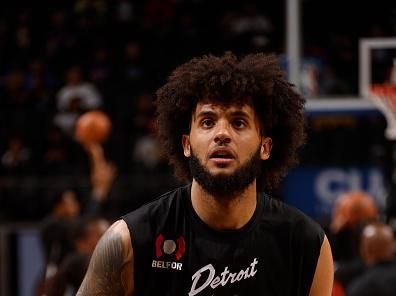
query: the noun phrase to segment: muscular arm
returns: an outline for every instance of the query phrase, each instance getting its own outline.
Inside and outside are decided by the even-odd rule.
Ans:
[[[110,227],[100,240],[93,254],[85,277],[77,293],[77,296],[114,295],[133,295],[134,288],[133,277],[133,255],[129,232],[127,227],[124,221],[119,220]]]
[[[325,237],[322,244],[313,280],[309,296],[329,296],[332,294],[333,280],[334,276],[333,261],[331,249],[328,239]]]

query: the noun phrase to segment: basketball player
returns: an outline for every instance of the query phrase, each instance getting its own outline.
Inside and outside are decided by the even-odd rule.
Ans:
[[[295,295],[330,296],[333,277],[333,262],[329,243],[322,229],[313,221],[297,210],[260,191],[271,192],[292,165],[296,163],[297,152],[304,142],[304,100],[282,76],[275,56],[260,54],[249,55],[240,60],[230,53],[220,57],[210,55],[194,59],[178,67],[171,75],[168,81],[157,93],[158,120],[160,136],[179,177],[192,183],[166,194],[116,221],[102,238],[93,254],[88,271],[77,295],[185,295],[192,296]]]

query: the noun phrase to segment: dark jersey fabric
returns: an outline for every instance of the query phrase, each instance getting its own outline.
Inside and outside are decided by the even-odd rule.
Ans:
[[[308,296],[324,236],[324,232],[318,224],[299,211],[263,193],[258,194],[256,210],[249,222],[239,230],[222,232],[213,230],[200,219],[192,208],[190,196],[190,185],[165,194],[158,199],[122,217],[129,228],[133,247],[135,295],[140,296],[148,295],[229,296],[257,295],[274,296]]]

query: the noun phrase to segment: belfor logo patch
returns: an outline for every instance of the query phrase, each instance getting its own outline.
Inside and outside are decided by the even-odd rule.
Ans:
[[[174,239],[165,239],[164,234],[159,234],[156,239],[155,244],[155,254],[158,259],[167,259],[167,261],[163,260],[152,260],[152,268],[165,269],[182,270],[182,263],[176,261],[181,260],[185,253],[186,249],[186,244],[183,236],[179,236],[178,238]]]
[[[156,243],[156,256],[158,259],[164,256],[164,254],[174,257],[174,259],[179,260],[182,258],[185,252],[186,248],[185,239],[181,236],[179,237],[175,240],[165,239],[164,235],[160,234],[157,236]]]

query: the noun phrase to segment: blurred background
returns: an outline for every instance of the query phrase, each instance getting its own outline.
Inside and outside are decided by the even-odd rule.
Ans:
[[[346,192],[361,191],[370,195],[380,216],[391,222],[393,155],[392,143],[385,138],[386,119],[365,96],[363,90],[373,83],[396,83],[392,70],[396,60],[396,40],[392,46],[376,46],[369,48],[370,54],[362,60],[362,40],[396,37],[396,2],[380,0],[364,3],[360,1],[270,0],[216,0],[84,0],[28,1],[4,1],[0,10],[0,295],[52,295],[44,280],[53,277],[66,265],[61,262],[73,249],[89,255],[90,249],[82,240],[88,237],[81,229],[93,229],[97,219],[111,223],[122,215],[180,184],[175,178],[156,139],[154,96],[155,90],[164,83],[169,72],[192,57],[210,53],[221,54],[229,49],[239,55],[255,52],[272,52],[278,54],[286,75],[307,98],[306,118],[309,141],[301,153],[301,162],[285,179],[273,195],[299,208],[321,224],[331,238],[332,213],[337,199]],[[111,119],[112,129],[108,139],[98,148],[87,149],[74,139],[75,124],[80,115],[91,110],[101,110]],[[363,66],[370,79],[362,79]]]

